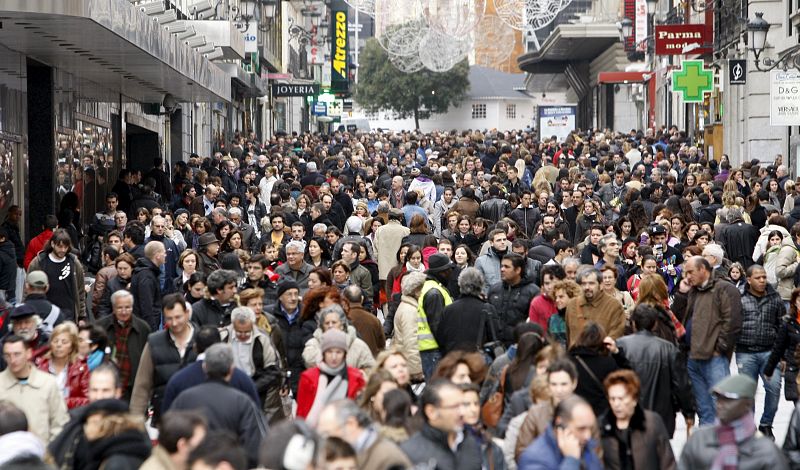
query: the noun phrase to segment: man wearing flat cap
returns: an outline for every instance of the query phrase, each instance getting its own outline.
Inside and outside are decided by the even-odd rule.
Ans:
[[[202,271],[205,276],[207,277],[215,271],[221,269],[217,256],[219,251],[220,243],[217,239],[214,233],[209,232],[201,235],[198,240],[198,248],[199,260],[198,271]]]
[[[677,467],[682,470],[699,469],[785,469],[789,468],[781,452],[771,439],[757,432],[753,412],[754,401],[757,385],[750,377],[743,375],[733,375],[720,380],[711,390],[715,400],[717,424],[700,428],[688,439]]]

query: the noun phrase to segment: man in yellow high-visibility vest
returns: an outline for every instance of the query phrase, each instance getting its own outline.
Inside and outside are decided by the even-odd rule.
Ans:
[[[453,302],[452,298],[446,287],[454,265],[446,255],[439,253],[435,253],[428,259],[427,279],[423,285],[418,302],[418,343],[423,371],[426,379],[430,379],[441,356],[438,344],[432,331],[436,331],[445,307]]]

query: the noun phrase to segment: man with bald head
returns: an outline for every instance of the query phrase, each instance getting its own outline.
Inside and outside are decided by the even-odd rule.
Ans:
[[[686,261],[683,272],[683,279],[680,284],[673,307],[676,316],[683,321],[687,331],[687,341],[690,346],[688,364],[688,370],[697,406],[701,426],[713,424],[715,419],[715,403],[709,391],[715,384],[730,374],[730,361],[737,339],[742,328],[742,309],[741,296],[737,288],[728,281],[716,278],[712,274],[713,268],[707,260],[701,256],[695,256]]]
[[[206,186],[203,195],[198,196],[190,203],[190,211],[194,214],[206,217],[210,215],[214,207],[214,203],[219,195],[220,191],[215,185],[210,184]]]
[[[166,259],[167,254],[163,243],[159,241],[151,241],[145,245],[144,256],[137,260],[132,277],[130,291],[134,298],[133,314],[144,320],[154,332],[160,330],[162,325],[161,316],[162,305],[161,307],[162,292],[159,281],[162,266]]]
[[[389,193],[389,200],[391,207],[399,209],[405,205],[405,196],[406,192],[404,188],[404,182],[402,176],[394,176],[391,181],[391,187]]]

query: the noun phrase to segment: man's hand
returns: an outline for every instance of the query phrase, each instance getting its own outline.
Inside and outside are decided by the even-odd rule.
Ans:
[[[614,339],[609,336],[607,336],[603,341],[603,342],[605,346],[611,354],[617,354],[619,350]]]
[[[685,417],[686,431],[686,435],[687,439],[690,437],[692,428],[693,428],[694,424],[694,418],[693,416],[691,417]]]
[[[685,277],[680,281],[679,286],[679,291],[682,293],[688,293],[691,289],[691,287]]]
[[[562,454],[566,457],[571,457],[580,460],[581,454],[581,448],[579,440],[571,431],[565,428],[559,426],[555,429],[556,431],[557,443]]]

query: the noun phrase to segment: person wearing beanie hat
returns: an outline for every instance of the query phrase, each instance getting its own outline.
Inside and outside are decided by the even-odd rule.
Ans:
[[[323,333],[321,339],[322,361],[315,367],[308,369],[301,374],[298,388],[297,401],[297,417],[306,419],[311,425],[315,426],[323,407],[328,403],[343,399],[354,399],[365,385],[365,379],[363,373],[358,369],[346,366],[347,346],[347,335],[339,329],[334,328]]]
[[[726,377],[717,383],[711,390],[715,400],[717,423],[712,426],[701,427],[691,435],[684,448],[677,468],[688,469],[702,468],[721,469],[769,468],[782,469],[789,468],[782,453],[769,437],[757,432],[753,411],[757,383],[747,376],[740,374]],[[792,436],[794,424],[790,424],[786,442],[796,441],[797,436]],[[797,447],[795,443],[794,449],[787,449],[789,454],[793,454]],[[796,423],[796,409],[791,422]]]

